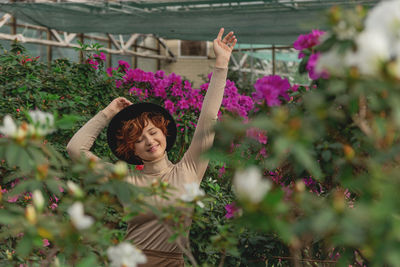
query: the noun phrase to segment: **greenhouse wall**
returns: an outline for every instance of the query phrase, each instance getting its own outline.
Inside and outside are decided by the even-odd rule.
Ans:
[[[175,62],[171,62],[161,61],[161,69],[168,73],[176,73],[184,77],[192,82],[194,87],[197,88],[204,82],[204,77],[207,77],[207,74],[211,72],[215,61],[215,57],[212,46],[212,43],[208,42],[207,49],[207,56],[194,56],[190,57],[186,56],[180,56],[180,40],[167,40],[167,45],[176,56],[178,56],[178,60]],[[161,49],[161,54],[165,53],[165,49]]]

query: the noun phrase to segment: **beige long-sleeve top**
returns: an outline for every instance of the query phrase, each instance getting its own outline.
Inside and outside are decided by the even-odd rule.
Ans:
[[[161,206],[170,204],[181,196],[185,192],[184,185],[187,183],[195,183],[200,184],[206,170],[209,161],[201,157],[202,153],[209,149],[212,145],[214,137],[213,126],[216,122],[217,116],[223,97],[227,73],[227,69],[223,68],[215,68],[210,83],[209,87],[203,102],[202,108],[192,141],[182,160],[175,164],[169,161],[166,152],[163,158],[150,162],[144,161],[144,168],[139,175],[132,175],[127,177],[127,181],[137,186],[148,186],[156,179],[167,182],[176,189],[168,201],[155,197],[149,202]],[[126,240],[132,240],[139,248],[144,249],[155,250],[167,252],[182,252],[176,243],[171,243],[167,241],[170,236],[170,232],[166,228],[168,226],[160,222],[156,216],[149,212],[149,213],[139,215],[128,222]],[[79,129],[69,142],[67,146],[67,151],[71,158],[79,158],[82,152],[88,157],[94,157],[99,160],[90,150],[95,140],[99,134],[108,124],[110,119],[101,111]],[[190,220],[186,223],[190,226]]]

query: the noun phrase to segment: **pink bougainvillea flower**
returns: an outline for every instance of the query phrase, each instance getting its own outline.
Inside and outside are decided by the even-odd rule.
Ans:
[[[92,68],[97,69],[98,69],[98,67],[99,63],[96,61],[92,59],[88,59],[87,61],[89,65],[90,64]]]
[[[189,109],[189,105],[187,100],[186,99],[182,99],[178,101],[178,108],[182,110],[183,109]]]
[[[266,131],[258,129],[259,128],[252,127],[246,131],[246,136],[256,140],[260,143],[263,144],[267,144],[267,140]]]
[[[50,245],[50,241],[49,243],[48,239],[42,239],[43,243],[43,247],[46,247]]]
[[[158,70],[155,74],[156,78],[161,79],[163,79],[165,75],[165,72],[162,70]]]
[[[123,70],[127,71],[126,70],[130,68],[130,64],[128,62],[121,60],[119,60],[118,62],[119,68],[120,66]]]
[[[176,110],[175,106],[173,102],[171,100],[167,99],[164,103],[164,105],[165,109],[166,109],[172,114],[174,114]]]
[[[312,30],[312,32],[308,34],[302,35],[299,36],[297,40],[293,43],[293,47],[297,50],[302,51],[300,50],[311,48],[319,44],[320,42],[320,36],[321,36],[326,32],[319,30]],[[299,58],[303,58],[305,56],[304,53],[300,52],[299,54]]]
[[[102,52],[101,51],[100,55],[96,54],[92,55],[95,56],[93,57],[99,59],[103,61],[107,60],[106,59],[106,55]]]
[[[309,58],[309,59],[307,63],[306,70],[308,71],[309,75],[309,76],[312,80],[316,80],[320,78],[326,79],[329,78],[329,74],[325,71],[324,71],[321,73],[317,72],[315,69],[316,66],[320,55],[320,52],[319,52],[312,54]]]
[[[122,85],[122,81],[121,80],[117,80],[115,81],[116,85],[116,88],[120,88]]]
[[[290,83],[286,78],[284,79],[277,75],[269,75],[271,76],[266,76],[257,80],[254,86],[256,90],[252,95],[253,99],[259,104],[265,102],[269,106],[277,106],[281,105],[281,101],[278,97],[282,97],[288,101],[291,100],[287,92],[291,87]]]
[[[225,169],[225,165],[223,165],[219,170],[219,175],[218,175],[220,179],[223,175],[224,173],[225,175],[226,170]]]
[[[231,203],[226,205],[225,208],[225,209],[227,212],[225,216],[225,218],[229,219],[235,216],[235,215],[238,211],[239,210],[236,206],[235,202],[233,202]]]
[[[15,195],[17,196],[9,197],[7,201],[7,202],[12,203],[14,203],[18,201],[20,195]]]
[[[308,187],[310,187],[314,185],[315,185],[316,182],[315,181],[312,177],[305,177],[307,178],[303,178],[303,180],[304,184]]]
[[[262,147],[258,153],[258,155],[264,158],[267,157],[267,151],[265,147]]]
[[[294,84],[291,89],[293,92],[297,92],[300,86],[299,84]]]
[[[109,68],[107,68],[106,71],[107,75],[110,77],[114,76],[113,75],[113,71],[117,69],[111,67]]]

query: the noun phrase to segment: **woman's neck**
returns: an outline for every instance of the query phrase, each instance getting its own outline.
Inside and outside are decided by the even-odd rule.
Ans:
[[[143,161],[144,165],[143,173],[145,174],[152,175],[160,175],[162,174],[172,167],[173,164],[168,160],[167,154],[168,153],[164,152],[164,155],[158,159],[151,161]]]

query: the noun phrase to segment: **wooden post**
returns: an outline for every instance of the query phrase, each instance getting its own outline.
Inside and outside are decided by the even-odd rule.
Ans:
[[[160,43],[156,38],[157,44],[157,46],[158,54],[161,55],[161,48]],[[160,70],[161,68],[161,60],[159,59],[157,59],[157,70]]]
[[[80,51],[79,56],[79,63],[81,63],[81,65],[84,61],[84,52],[82,51]],[[81,34],[79,34],[79,38],[81,43],[84,44],[84,37],[83,33]]]
[[[253,67],[254,61],[253,63],[254,57],[254,55],[253,44],[250,44],[251,50],[250,66],[250,81],[252,85],[253,83]]]
[[[112,55],[113,54],[109,53],[107,59],[107,68],[111,68],[112,66]],[[107,45],[108,49],[111,49],[112,47],[112,43],[110,37],[108,37]]]
[[[17,33],[17,22],[15,17],[13,16],[11,19],[11,33],[12,35],[16,35]]]
[[[275,45],[272,45],[272,65],[273,69],[272,70],[272,74],[275,75],[276,71],[276,63],[275,54],[276,50]]]
[[[16,35],[17,33],[17,21],[15,17],[13,16],[12,15],[11,22],[11,33],[12,35]],[[16,0],[10,0],[11,4],[12,3],[16,2]]]
[[[50,66],[52,61],[52,47],[53,46],[49,45],[47,47],[47,62],[48,66]],[[51,39],[51,34],[50,29],[47,29],[47,40],[51,40],[52,38]]]
[[[132,68],[136,69],[137,67],[137,57],[135,56],[133,57],[132,58]],[[134,43],[133,51],[136,52],[137,52],[137,38]]]

